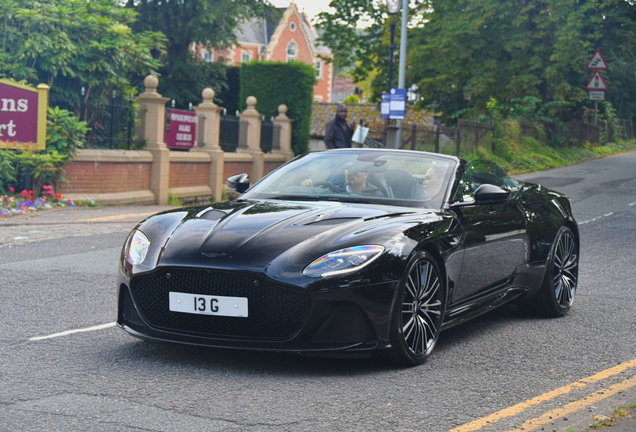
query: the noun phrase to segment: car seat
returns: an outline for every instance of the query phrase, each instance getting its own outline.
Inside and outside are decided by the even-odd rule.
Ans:
[[[388,169],[383,175],[389,188],[392,192],[393,197],[401,199],[412,199],[414,198],[417,182],[414,176],[406,170],[398,169]]]

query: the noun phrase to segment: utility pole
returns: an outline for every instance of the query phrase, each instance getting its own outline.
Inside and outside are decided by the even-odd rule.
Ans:
[[[402,13],[402,20],[401,33],[400,48],[399,71],[398,88],[403,89],[405,88],[405,74],[407,50],[407,34],[408,14],[409,0],[403,0]],[[402,136],[402,120],[398,118],[397,123],[398,128],[396,140],[396,147],[398,150],[401,146]]]

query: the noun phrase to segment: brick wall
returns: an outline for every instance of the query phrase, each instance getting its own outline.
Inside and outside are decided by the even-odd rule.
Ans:
[[[225,162],[224,166],[223,177],[225,179],[234,175],[244,173],[248,174],[248,176],[252,176],[251,175],[252,162]]]
[[[283,164],[282,162],[265,162],[264,165],[264,175],[266,175],[277,168]]]
[[[194,186],[208,185],[208,181],[209,163],[173,163],[170,164],[169,184],[169,188],[187,187]]]
[[[75,161],[64,167],[63,177],[68,181],[59,183],[59,192],[64,194],[75,193],[113,193],[146,190],[150,190],[150,183],[151,163],[137,162],[130,163],[108,162]]]

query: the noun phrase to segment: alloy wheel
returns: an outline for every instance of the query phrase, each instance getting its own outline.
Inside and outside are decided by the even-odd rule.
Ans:
[[[402,334],[407,347],[416,356],[428,355],[435,345],[441,327],[442,309],[442,288],[440,278],[435,266],[427,260],[422,260],[412,267],[407,279],[402,300]]]
[[[578,258],[574,236],[568,231],[564,231],[559,240],[555,252],[554,261],[553,278],[555,298],[560,307],[565,308],[569,308],[573,303],[576,290],[578,275]]]

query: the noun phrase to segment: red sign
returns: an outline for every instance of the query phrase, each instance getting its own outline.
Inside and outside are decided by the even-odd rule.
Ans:
[[[40,84],[37,89],[29,86],[19,84],[0,78],[0,148],[26,148],[34,150],[44,150],[46,141],[46,112],[48,101],[48,86]]]
[[[594,54],[586,67],[587,69],[602,70],[607,70],[608,68],[607,64],[603,56],[602,55],[600,50],[596,50]]]
[[[188,149],[196,146],[197,128],[197,124],[198,118],[195,112],[189,111],[170,109],[166,109],[166,127],[164,140],[168,148]]]
[[[600,71],[596,71],[590,80],[585,88],[589,91],[604,91],[608,90],[608,86],[601,75]]]

